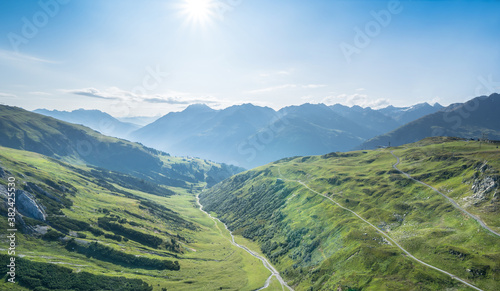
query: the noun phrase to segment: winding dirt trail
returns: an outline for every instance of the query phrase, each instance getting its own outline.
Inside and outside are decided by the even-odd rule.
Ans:
[[[199,194],[197,194],[196,198],[199,209],[207,215],[214,221],[215,225],[219,230],[223,237],[222,231],[217,224],[217,221],[223,224],[225,228],[229,233],[231,237],[230,243],[235,246],[244,250],[254,257],[260,260],[263,264],[271,273],[271,274],[266,281],[264,286],[256,290],[262,290],[268,288],[273,277],[275,277],[280,283],[283,291],[286,288],[291,291],[293,290],[284,280],[280,275],[278,271],[272,266],[266,258],[251,250],[245,246],[235,242],[235,239],[232,233],[228,228],[226,224],[225,224],[217,218],[214,217],[204,210],[202,205],[199,199]]]
[[[397,161],[393,166],[394,169],[398,171],[406,177],[416,182],[429,188],[438,193],[449,201],[456,208],[469,216],[475,220],[484,228],[489,231],[493,234],[500,236],[500,233],[497,232],[488,227],[480,218],[472,214],[463,208],[451,198],[444,194],[434,187],[423,182],[412,177],[407,173],[397,168],[400,162],[400,158],[393,153],[391,150],[391,154],[397,159]]]
[[[329,200],[339,207],[353,214],[357,217],[364,222],[369,225],[395,245],[401,250],[409,257],[419,263],[440,272],[445,274],[458,281],[476,290],[483,291],[483,290],[454,275],[446,271],[424,262],[420,260],[414,256],[406,250],[388,235],[377,227],[372,224],[355,212],[343,206],[328,196],[318,192],[312,189],[303,182],[298,180],[292,180],[284,178],[281,172],[279,166],[278,168],[279,174],[283,180],[287,181],[296,182],[300,184],[310,191],[325,198]]]

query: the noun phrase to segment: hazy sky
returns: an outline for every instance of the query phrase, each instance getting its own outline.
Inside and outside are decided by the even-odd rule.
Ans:
[[[203,102],[216,109],[248,102],[277,109],[306,102],[381,107],[391,104],[401,106],[424,102],[438,102],[445,105],[500,90],[500,1],[394,1],[210,0],[130,1],[124,0],[72,0],[8,1],[0,1],[0,103],[19,106],[30,110],[40,108],[67,110],[82,108],[103,110],[115,116],[134,115],[156,115],[181,110],[190,104]]]

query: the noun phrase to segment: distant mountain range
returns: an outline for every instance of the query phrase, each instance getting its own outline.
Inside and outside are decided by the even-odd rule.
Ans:
[[[85,164],[131,175],[150,182],[179,187],[183,187],[190,183],[209,180],[211,184],[224,179],[242,170],[233,166],[221,165],[202,160],[177,158],[155,149],[146,147],[141,144],[103,135],[87,127],[70,123],[15,107],[0,105],[0,146],[34,152],[50,157],[77,164]]]
[[[106,113],[96,110],[88,110],[80,109],[69,112],[67,111],[63,111],[42,109],[38,109],[33,112],[56,118],[63,121],[84,125],[93,129],[105,135],[107,135],[126,139],[129,133],[142,127],[139,125],[128,122],[123,122]]]
[[[439,104],[432,106],[426,103],[414,106],[398,108],[392,106],[386,110],[376,110],[357,106],[351,107],[340,105],[327,106],[323,104],[305,104],[298,106],[289,106],[277,111],[267,107],[261,107],[250,104],[237,105],[221,110],[215,110],[201,104],[191,105],[183,111],[170,113],[150,124],[137,130],[130,134],[131,139],[176,155],[198,156],[251,168],[271,162],[278,159],[291,156],[324,154],[329,152],[350,150],[369,138],[385,133],[402,125],[404,121],[413,118],[418,118],[441,109]]]
[[[85,125],[104,134],[140,142],[150,147],[176,155],[201,157],[250,168],[262,165],[285,157],[323,154],[335,151],[347,151],[376,136],[385,134],[409,122],[441,110],[443,106],[436,104],[421,103],[410,107],[395,107],[391,106],[378,110],[356,106],[350,107],[338,104],[330,106],[322,104],[307,104],[285,107],[278,111],[265,107],[256,106],[251,104],[235,105],[222,110],[215,110],[203,104],[191,105],[181,112],[171,112],[158,119],[133,118],[119,120],[98,110],[85,110],[81,109],[70,112],[40,109],[34,111],[69,122]],[[142,127],[138,123],[143,124],[151,120],[155,121]],[[136,123],[123,122],[123,120],[131,121]]]
[[[122,122],[129,123],[136,125],[139,127],[142,127],[151,123],[155,121],[161,117],[162,116],[152,116],[154,117],[146,116],[134,116],[130,117],[119,117],[115,118]]]
[[[399,107],[389,106],[385,108],[374,110],[369,107],[365,108],[358,106],[348,107],[343,105],[337,104],[329,107],[335,112],[371,130],[373,134],[383,134],[393,130],[400,126],[424,116],[435,112],[443,108],[443,106],[437,103],[430,105],[427,103],[421,103],[408,107]]]
[[[500,140],[500,117],[499,113],[500,105],[500,94],[495,93],[488,96],[480,96],[464,103],[459,103],[453,104],[437,112],[427,115],[385,134],[375,137],[363,143],[359,148],[368,149],[389,145],[394,146],[415,142],[427,137],[438,136],[449,136],[478,139],[484,137],[494,140]]]
[[[432,106],[427,103],[421,103],[408,107],[396,107],[390,106],[377,110],[381,113],[397,121],[401,125],[405,124],[418,119],[426,115],[434,113],[444,108],[443,106],[438,103],[436,103]]]

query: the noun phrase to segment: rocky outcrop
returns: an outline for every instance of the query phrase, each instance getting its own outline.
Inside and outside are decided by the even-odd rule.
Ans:
[[[33,196],[29,193],[25,191],[21,190],[16,190],[16,205],[17,209],[22,215],[42,221],[46,221],[46,214],[41,204],[37,203]]]
[[[23,219],[23,215],[29,217],[37,219],[43,221],[46,219],[46,214],[41,204],[37,203],[31,195],[31,194],[21,190],[19,190],[15,192],[16,194],[16,207],[17,211],[15,216],[16,224],[21,229],[23,233],[27,234],[31,234],[35,232],[35,228],[27,224]],[[8,204],[8,193],[7,189],[4,185],[0,185],[0,204],[1,202],[0,208],[2,212],[7,212]]]
[[[478,178],[473,181],[471,189],[473,192],[472,198],[479,202],[481,202],[487,199],[487,195],[493,191],[497,192],[498,186],[498,176],[487,176],[483,178]]]
[[[493,167],[489,166],[487,160],[482,163],[478,164],[475,168],[476,171],[472,178],[468,181],[468,185],[470,182],[472,195],[463,198],[467,203],[469,205],[474,205],[476,206],[484,202],[489,201],[494,204],[498,198],[498,193],[500,177],[497,172]]]

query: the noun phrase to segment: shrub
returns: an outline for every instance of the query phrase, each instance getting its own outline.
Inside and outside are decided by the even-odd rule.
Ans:
[[[48,229],[47,233],[45,233],[42,237],[42,239],[49,241],[55,241],[64,236],[63,234],[53,229]]]
[[[31,290],[45,290],[49,289],[68,290],[110,290],[133,291],[150,291],[154,289],[141,279],[128,279],[124,277],[113,277],[101,275],[96,275],[85,272],[76,273],[68,268],[48,263],[35,262],[22,258],[16,257],[16,281],[22,286]],[[4,275],[7,271],[6,266],[10,260],[10,256],[0,254],[1,270]]]
[[[110,219],[106,217],[98,218],[98,223],[100,227],[106,230],[114,232],[116,234],[123,236],[140,243],[144,245],[156,248],[164,241],[161,238],[129,228],[125,227],[121,225],[110,221]]]
[[[66,247],[67,251],[74,251],[99,260],[106,261],[116,264],[140,268],[164,270],[164,269],[171,270],[179,270],[180,268],[178,261],[163,260],[144,257],[138,257],[134,255],[125,253],[110,247],[94,242],[87,246],[79,245],[73,238],[67,242]]]

